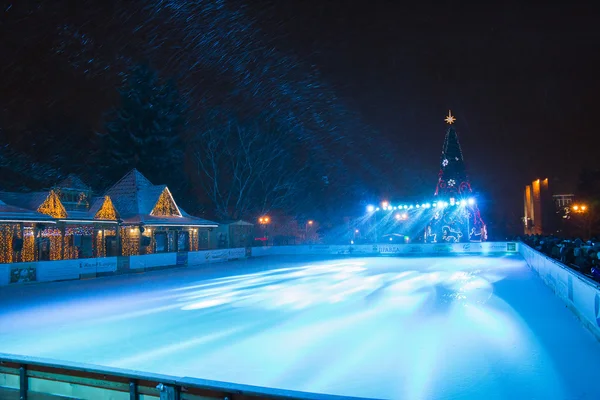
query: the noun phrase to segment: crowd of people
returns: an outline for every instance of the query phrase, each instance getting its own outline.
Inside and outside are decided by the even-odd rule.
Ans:
[[[522,242],[552,258],[600,282],[600,241],[596,238],[586,241],[579,238],[571,239],[560,238],[552,236],[530,235],[519,238]]]

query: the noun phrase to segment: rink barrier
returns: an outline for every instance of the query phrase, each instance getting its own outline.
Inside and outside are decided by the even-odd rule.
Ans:
[[[429,255],[474,254],[483,255],[494,254],[518,253],[519,243],[515,242],[482,242],[478,243],[416,244],[385,244],[387,243],[364,245],[312,245],[290,246],[258,247],[252,248],[252,256],[256,257],[274,255],[354,255],[358,256],[367,255],[404,255],[408,256]]]
[[[113,257],[67,260],[28,262],[8,264],[0,264],[0,286],[16,284],[84,279],[115,275],[137,273],[156,270],[225,262],[247,257],[250,252],[245,248],[233,248],[192,252],[170,253]]]
[[[13,284],[73,280],[142,272],[224,262],[249,257],[257,257],[273,255],[330,255],[369,256],[393,255],[400,256],[467,254],[501,254],[518,252],[518,242],[485,242],[479,243],[430,244],[391,244],[349,245],[311,245],[277,246],[208,250],[194,252],[164,253],[143,255],[52,261],[29,262],[8,264],[0,264],[0,286]]]
[[[0,353],[0,399],[9,399],[31,400],[40,399],[71,399],[92,400],[109,398],[113,400],[227,400],[274,400],[278,399],[299,400],[332,400],[353,399],[345,396],[338,396],[277,389],[185,377],[180,377],[70,362],[62,362],[34,357],[18,356]]]
[[[533,249],[526,244],[520,243],[519,249],[520,253],[530,268],[536,272],[544,283],[550,288],[581,321],[584,326],[600,341],[600,285],[595,281],[536,250]]]

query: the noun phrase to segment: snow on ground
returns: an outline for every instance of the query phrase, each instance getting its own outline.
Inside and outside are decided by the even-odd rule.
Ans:
[[[232,262],[225,264],[97,279],[0,288],[0,352],[51,358],[175,375],[331,394],[400,399],[599,399],[600,345],[518,256],[472,257],[362,258],[273,257]]]

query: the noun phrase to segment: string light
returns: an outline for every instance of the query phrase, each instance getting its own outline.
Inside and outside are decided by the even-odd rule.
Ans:
[[[23,248],[21,252],[21,261],[26,262],[35,261],[35,239],[33,227],[29,226],[25,226],[23,232]]]
[[[154,252],[154,247],[152,244],[152,229],[150,228],[145,228],[145,230],[143,234],[144,237],[148,237],[150,240],[150,245],[145,247],[145,254],[153,254]]]
[[[122,252],[124,256],[139,255],[139,240],[136,233],[136,229],[132,228],[128,229],[128,227],[122,227],[120,230],[122,246]]]
[[[110,220],[117,220],[117,214],[113,204],[109,196],[105,196],[104,201],[101,207],[94,217],[95,219]]]
[[[0,263],[9,263],[13,262],[13,226],[8,224],[2,224],[0,227]]]
[[[67,218],[67,213],[64,207],[60,201],[59,197],[54,190],[51,190],[48,196],[42,204],[41,204],[37,210],[39,212],[51,216],[55,218]]]
[[[61,260],[61,252],[62,234],[60,230],[56,228],[46,228],[41,232],[41,236],[48,239],[50,243],[50,260]]]
[[[167,187],[165,187],[151,213],[151,215],[156,216],[176,216],[181,217],[181,214],[174,201]]]
[[[190,228],[189,241],[189,245],[190,251],[198,251],[199,249],[199,240],[198,229],[194,228],[192,228],[191,230]]]

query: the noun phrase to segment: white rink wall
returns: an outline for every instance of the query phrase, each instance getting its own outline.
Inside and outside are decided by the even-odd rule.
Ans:
[[[494,254],[517,253],[519,250],[519,243],[513,242],[485,242],[481,243],[432,244],[381,244],[359,245],[312,245],[290,246],[258,247],[252,248],[252,256],[285,255],[397,255],[405,255],[409,256],[426,255],[479,254],[483,255],[488,254]]]
[[[52,261],[31,262],[8,264],[0,264],[0,286],[12,284],[72,280],[131,273],[138,273],[150,270],[191,266],[229,261],[246,257],[250,253],[248,249],[241,248],[226,249],[179,253],[167,253],[131,256]]]
[[[358,256],[399,255],[413,256],[422,255],[481,254],[494,254],[517,253],[520,244],[513,242],[487,242],[481,243],[447,244],[382,244],[360,245],[320,245],[263,247],[224,249],[179,253],[166,253],[120,257],[115,257],[69,260],[0,264],[0,286],[10,284],[57,281],[83,279],[113,275],[144,272],[150,270],[191,266],[216,263],[243,258],[276,255],[354,255]]]
[[[581,274],[567,267],[561,263],[535,250],[524,244],[519,243],[519,251],[527,263],[539,276],[580,320],[587,329],[591,331],[598,340],[600,340],[600,285],[596,282]]]

